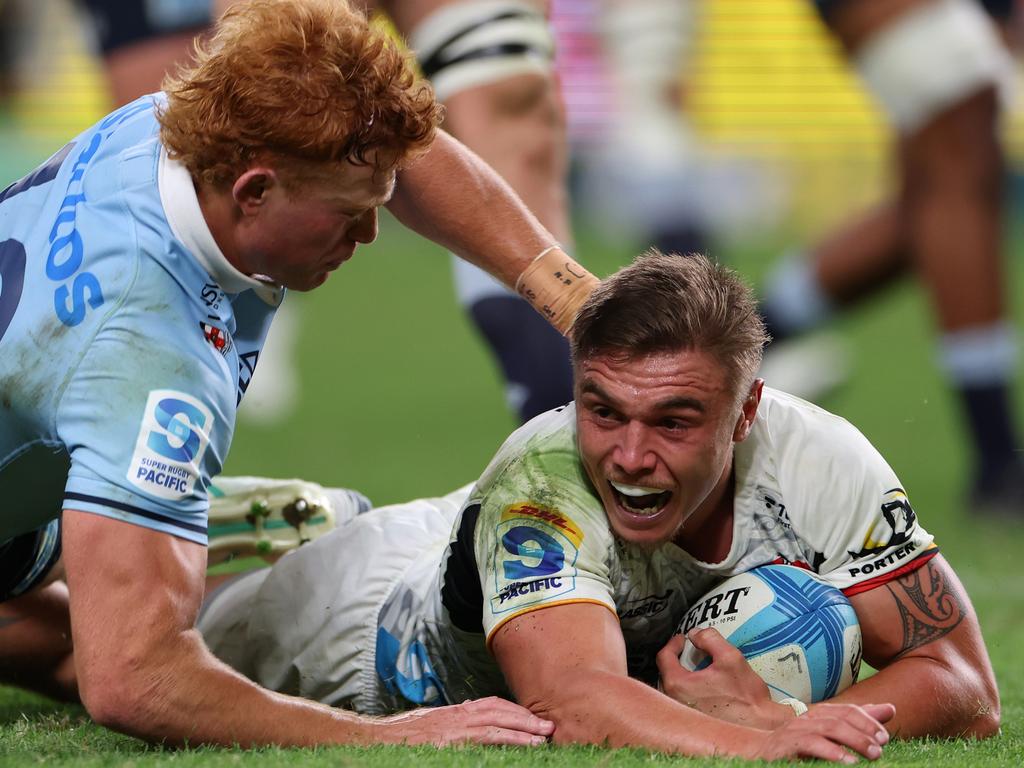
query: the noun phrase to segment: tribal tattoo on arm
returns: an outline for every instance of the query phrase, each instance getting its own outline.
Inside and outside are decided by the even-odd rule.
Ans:
[[[887,585],[895,601],[901,616],[903,635],[903,645],[896,658],[950,633],[961,623],[967,612],[966,604],[959,591],[959,585],[948,581],[942,567],[933,561]]]

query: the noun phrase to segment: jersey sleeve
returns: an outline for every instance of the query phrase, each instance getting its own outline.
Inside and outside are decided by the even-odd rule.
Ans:
[[[137,317],[129,310],[114,315],[93,341],[63,395],[57,417],[59,434],[69,451],[71,463],[64,495],[64,508],[89,512],[149,528],[205,545],[207,541],[208,482],[220,469],[229,445],[234,421],[234,391],[222,358],[189,341],[196,335],[176,331],[174,313],[164,314],[165,324],[156,327],[152,318]]]
[[[799,440],[799,460],[785,462],[781,479],[794,528],[812,548],[815,571],[849,596],[879,586],[919,567],[938,552],[932,536],[920,525],[906,493],[892,469],[865,437],[845,420],[829,415],[827,428],[817,432],[808,440]]]
[[[563,456],[545,458],[555,464],[539,472],[527,466],[528,462],[515,462],[482,497],[480,516],[476,527],[475,548],[483,595],[483,626],[489,643],[495,631],[508,620],[530,611],[568,603],[590,602],[604,606],[614,613],[615,607],[609,575],[609,554],[612,542],[600,502],[589,493],[577,469],[562,465],[576,462],[574,453],[566,452]]]

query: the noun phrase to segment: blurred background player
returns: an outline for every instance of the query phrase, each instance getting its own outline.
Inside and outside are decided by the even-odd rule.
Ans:
[[[109,90],[115,106],[119,106],[158,89],[165,74],[177,64],[187,62],[194,37],[208,29],[214,18],[211,0],[147,0],[143,2],[125,2],[117,0],[79,0],[91,21],[96,42],[107,76]]]
[[[976,459],[970,495],[971,507],[982,513],[1014,512],[1024,503],[1024,471],[1016,455],[1017,441],[1008,391],[1015,361],[1015,343],[1005,312],[1000,251],[1003,158],[998,136],[998,91],[1005,85],[1011,66],[981,6],[1004,25],[1012,10],[1012,0],[824,0],[814,3],[884,109],[898,136],[899,197],[858,217],[817,247],[808,261],[799,253],[785,260],[768,282],[764,309],[773,337],[783,342],[823,321],[835,307],[851,304],[912,269],[919,270],[939,317],[939,359],[961,402]],[[675,250],[702,249],[728,221],[715,221],[728,198],[744,198],[738,208],[752,210],[766,203],[753,166],[721,166],[686,118],[686,75],[701,5],[697,0],[559,0],[555,15],[579,27],[590,24],[600,44],[606,91],[589,88],[587,107],[598,92],[611,106],[589,155],[597,170],[587,173],[579,195],[619,227],[631,226],[641,237]],[[794,347],[778,343],[766,356],[764,373],[771,383],[810,398],[818,398],[845,378],[848,362],[833,336],[814,335]],[[728,195],[716,194],[722,179],[730,179]]]
[[[816,246],[807,257],[797,252],[784,259],[767,282],[763,312],[776,342],[819,326],[836,309],[851,306],[910,271],[918,274],[930,296],[939,328],[939,362],[961,404],[976,459],[968,503],[975,512],[1019,517],[1024,503],[1024,465],[1020,460],[1010,392],[1017,349],[1006,306],[1001,251],[1004,159],[999,134],[1000,95],[1012,68],[996,27],[981,7],[1004,24],[1012,12],[1012,0],[816,0],[823,19],[882,108],[896,135],[896,171],[899,187],[896,197],[858,216]],[[809,358],[801,359],[806,367],[765,373],[784,388],[790,379],[813,378],[820,372]]]
[[[545,0],[387,0],[371,3],[387,13],[406,40],[447,111],[443,127],[475,151],[507,181],[565,249],[572,251],[573,240],[569,218],[566,180],[568,161],[564,112],[554,67],[554,45],[547,18],[548,4]],[[496,357],[504,376],[506,402],[521,421],[569,401],[573,395],[567,342],[524,301],[488,275],[459,259],[452,259],[457,298]]]
[[[708,140],[695,124],[690,95],[701,26],[711,0],[554,0],[552,15],[556,32],[558,73],[563,80],[569,114],[569,134],[575,161],[573,198],[599,228],[616,241],[631,241],[628,250],[653,244],[667,252],[705,251],[724,236],[767,223],[765,218],[778,213],[763,165],[734,145],[726,149]]]
[[[705,169],[700,142],[686,116],[685,73],[688,67],[700,0],[589,0],[592,26],[609,101],[607,113],[595,145],[584,150],[584,173],[579,196],[612,225],[664,250],[683,253],[706,250],[708,237],[704,200],[709,190],[701,190],[698,178]]]

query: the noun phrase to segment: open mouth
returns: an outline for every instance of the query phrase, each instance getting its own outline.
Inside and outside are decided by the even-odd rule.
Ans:
[[[641,516],[652,516],[658,513],[668,502],[672,495],[671,491],[641,486],[637,486],[620,483],[608,480],[609,484],[618,503],[623,509],[631,514]]]

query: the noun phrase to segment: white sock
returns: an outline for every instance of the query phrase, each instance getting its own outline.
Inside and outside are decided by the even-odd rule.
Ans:
[[[979,326],[942,334],[938,343],[939,364],[953,382],[960,385],[975,386],[1001,383],[1007,381],[1012,375],[1016,364],[1017,352],[1015,334],[1009,322],[1001,321],[987,326]]]
[[[807,255],[799,251],[793,251],[786,254],[781,262],[770,275],[766,284],[764,305],[778,329],[788,334],[796,334],[816,328],[830,318],[834,311],[834,304],[821,288],[814,273],[813,266]]]

